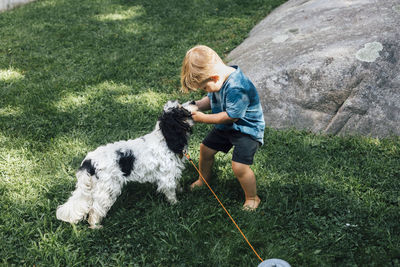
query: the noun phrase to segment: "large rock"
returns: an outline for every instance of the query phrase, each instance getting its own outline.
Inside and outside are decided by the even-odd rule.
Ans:
[[[228,59],[230,63],[239,65],[255,84],[259,91],[263,107],[266,124],[277,129],[294,128],[334,134],[359,134],[377,137],[383,137],[400,134],[400,2],[396,0],[377,1],[373,0],[291,0],[276,9],[253,29],[247,39],[229,54]]]

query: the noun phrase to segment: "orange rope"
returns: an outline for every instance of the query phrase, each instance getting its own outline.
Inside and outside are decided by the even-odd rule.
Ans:
[[[229,217],[241,234],[247,243],[256,255],[261,262],[263,262],[263,260],[259,255],[251,244],[246,237],[238,225],[227,210],[214,192],[202,175],[199,170],[196,166],[193,161],[187,153],[186,152],[184,153],[187,158],[192,164],[199,174],[203,181],[205,183],[212,193],[222,207]]]

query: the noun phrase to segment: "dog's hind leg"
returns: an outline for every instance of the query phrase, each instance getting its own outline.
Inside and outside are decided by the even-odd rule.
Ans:
[[[103,227],[100,225],[101,221],[106,215],[109,210],[115,202],[118,196],[120,195],[122,186],[121,184],[110,181],[106,183],[99,181],[96,185],[93,192],[93,202],[91,210],[89,212],[89,216],[88,221],[90,228],[95,229]]]
[[[88,222],[90,226],[88,227],[92,229],[97,229],[102,228],[102,225],[100,225],[100,220],[101,222],[102,217],[100,217],[100,213],[97,212],[92,208],[89,212]]]
[[[91,190],[92,186],[92,177],[87,171],[83,170],[79,170],[76,175],[77,177],[77,181],[76,188],[72,195],[65,204],[62,205],[57,208],[56,217],[60,220],[76,224],[86,216],[91,208],[92,202]]]

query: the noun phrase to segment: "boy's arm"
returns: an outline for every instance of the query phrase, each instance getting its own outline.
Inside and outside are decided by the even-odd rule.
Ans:
[[[195,101],[195,105],[197,106],[200,111],[206,111],[211,109],[211,107],[210,100],[208,96],[203,97],[202,99]]]
[[[199,122],[209,124],[229,124],[237,121],[239,119],[235,118],[232,118],[228,116],[227,112],[222,112],[215,114],[204,114],[203,112],[195,111],[193,112],[192,113],[192,118],[195,122]]]

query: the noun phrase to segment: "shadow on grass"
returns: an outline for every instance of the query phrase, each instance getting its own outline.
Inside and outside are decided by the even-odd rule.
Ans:
[[[368,161],[382,157],[382,161],[376,163],[386,169],[395,168],[397,158],[387,159],[391,152],[390,140],[384,147],[351,138],[323,137],[297,132],[281,132],[269,130],[266,137],[269,142],[260,151],[255,166],[259,185],[258,190],[263,203],[255,213],[248,213],[240,210],[243,200],[243,193],[238,183],[227,170],[218,166],[230,164],[229,156],[218,157],[215,178],[211,185],[259,253],[264,258],[280,257],[295,265],[339,265],[356,264],[363,265],[373,262],[398,263],[399,254],[398,239],[399,225],[398,202],[391,203],[389,195],[397,195],[398,180],[391,184],[375,184],[373,193],[365,190],[379,178],[362,171],[359,176],[351,174],[353,181],[342,175],[353,172],[353,165],[362,164],[363,158],[358,159],[352,153],[362,153]],[[53,262],[51,257],[58,254],[64,261],[63,251],[54,247],[61,242],[81,249],[69,251],[73,255],[70,263],[77,262],[82,257],[95,251],[103,256],[95,259],[103,261],[109,257],[116,257],[123,262],[140,262],[145,265],[154,263],[171,265],[187,262],[196,265],[207,265],[210,261],[216,264],[242,266],[244,262],[256,266],[257,260],[211,194],[206,188],[191,193],[186,189],[198,174],[189,166],[185,171],[183,181],[186,191],[178,195],[181,202],[174,206],[169,205],[162,195],[155,193],[154,185],[133,183],[127,185],[104,221],[104,229],[100,231],[87,231],[87,223],[79,223],[75,228],[54,219],[55,206],[63,202],[61,195],[68,196],[73,184],[57,181],[36,199],[36,203],[12,203],[14,212],[23,212],[23,216],[10,216],[24,222],[21,233],[9,242],[22,245],[33,241],[38,244],[29,253],[44,262]],[[387,179],[394,181],[397,173],[389,171]],[[207,259],[203,257],[187,259],[188,255],[209,255]],[[329,166],[322,164],[327,158],[332,162]],[[153,259],[143,258],[143,255],[152,255]],[[325,140],[331,141],[324,144],[314,145]],[[337,174],[329,168],[337,169]],[[359,169],[368,169],[361,165]],[[50,252],[42,248],[49,247]],[[96,263],[92,257],[90,263]],[[69,264],[66,260],[60,264]],[[55,201],[48,205],[49,200]]]

